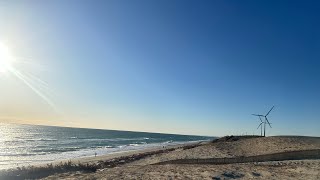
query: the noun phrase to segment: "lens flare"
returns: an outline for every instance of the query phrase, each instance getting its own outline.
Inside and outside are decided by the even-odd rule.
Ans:
[[[57,108],[56,107],[49,97],[47,97],[43,91],[40,89],[46,89],[46,92],[50,92],[50,90],[47,83],[36,76],[34,76],[32,72],[27,72],[21,71],[15,66],[20,62],[17,60],[21,59],[21,58],[14,56],[6,45],[0,42],[0,75],[9,72],[22,82],[35,93],[43,100],[49,105],[57,112]]]

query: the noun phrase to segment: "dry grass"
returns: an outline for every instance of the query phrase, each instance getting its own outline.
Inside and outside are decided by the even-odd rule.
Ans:
[[[0,179],[12,179],[16,180],[21,179],[37,179],[49,176],[55,174],[59,173],[72,172],[78,171],[85,172],[96,172],[97,168],[98,167],[94,164],[74,164],[69,161],[69,162],[57,164],[58,165],[47,164],[47,166],[41,166],[37,167],[33,166],[23,167],[19,167],[16,169],[2,170],[0,173]]]
[[[80,163],[73,163],[70,161],[54,165],[52,164],[48,164],[45,166],[37,166],[19,167],[15,169],[4,170],[0,171],[0,179],[12,179],[16,180],[25,179],[37,179],[46,177],[51,175],[75,172],[79,171],[83,173],[90,173],[95,172],[99,169],[108,168],[112,168],[118,166],[138,160],[151,156],[156,154],[167,153],[176,149],[177,148],[172,148],[168,149],[154,151],[136,154],[129,156],[125,156],[117,158],[106,160],[101,160],[95,163],[88,163],[84,164]],[[189,146],[185,146],[184,149],[192,148],[196,145],[191,145]]]

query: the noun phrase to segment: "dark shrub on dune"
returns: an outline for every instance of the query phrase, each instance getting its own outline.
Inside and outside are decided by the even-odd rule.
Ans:
[[[15,179],[13,180],[20,179],[36,179],[45,177],[58,173],[62,173],[74,171],[89,172],[94,172],[98,169],[97,168],[95,164],[74,164],[70,161],[69,161],[65,163],[56,164],[58,165],[47,164],[47,166],[41,166],[37,167],[33,166],[25,167],[18,167],[17,169],[13,169],[5,170],[0,171],[0,179]]]

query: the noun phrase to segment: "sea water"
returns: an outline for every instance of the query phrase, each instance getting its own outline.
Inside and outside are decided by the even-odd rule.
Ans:
[[[88,157],[98,155],[102,155],[119,152],[151,148],[179,144],[188,142],[209,140],[211,137],[168,134],[122,131],[93,129],[76,128],[30,125],[8,124],[0,123],[0,169],[5,169],[38,164],[43,164],[58,161],[84,157]]]

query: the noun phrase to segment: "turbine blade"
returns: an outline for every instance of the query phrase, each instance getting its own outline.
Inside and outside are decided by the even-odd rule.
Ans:
[[[261,122],[257,128],[258,130],[259,128],[262,124]]]
[[[259,118],[261,122],[262,124],[263,122],[261,118],[261,116],[259,116]]]
[[[268,124],[270,127],[270,129],[271,127],[272,129],[271,124],[268,120],[267,117],[266,120]]]
[[[263,115],[253,114],[251,115],[255,116],[259,116],[263,117]]]
[[[268,116],[271,111],[273,110],[274,106],[273,106],[265,116]]]

